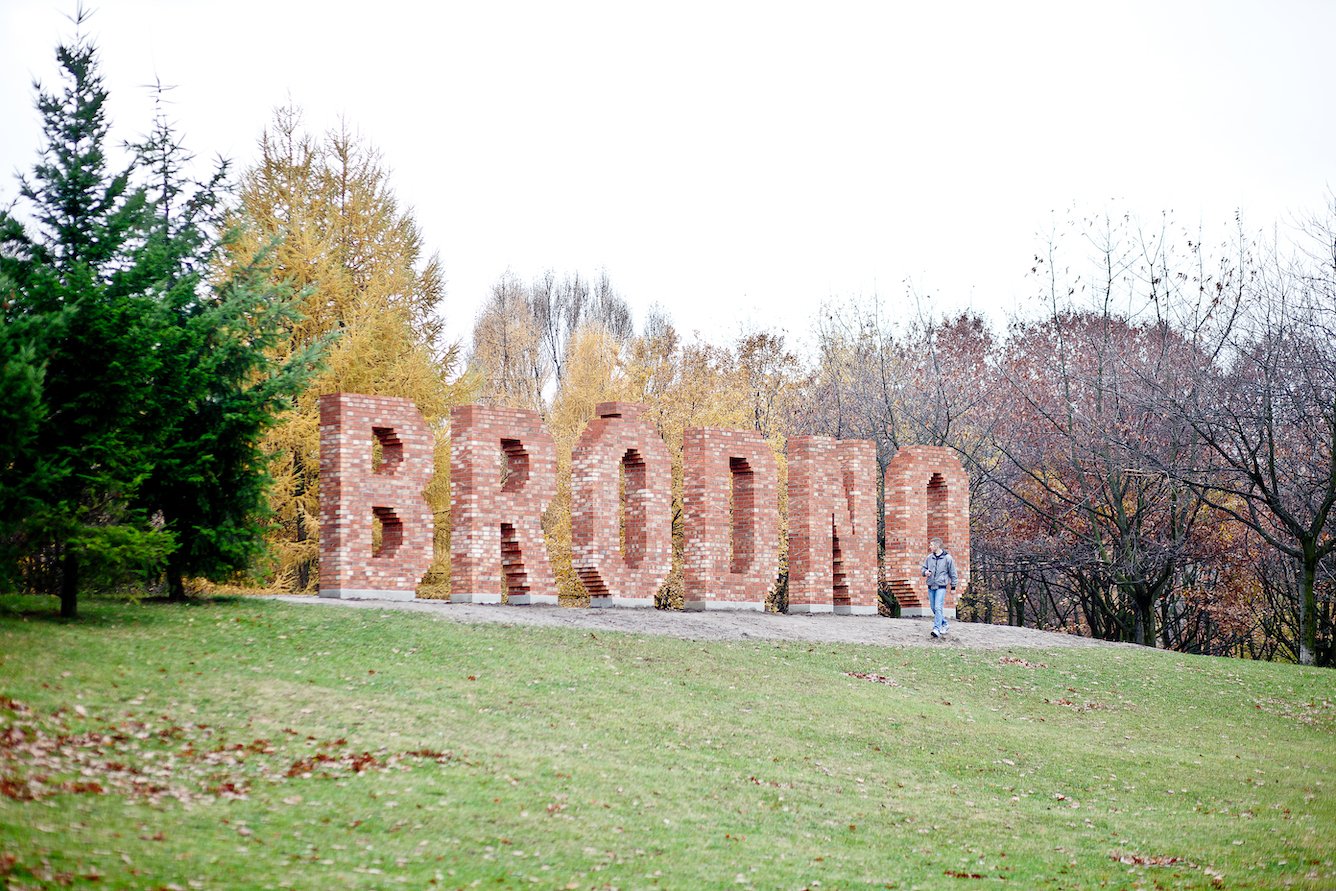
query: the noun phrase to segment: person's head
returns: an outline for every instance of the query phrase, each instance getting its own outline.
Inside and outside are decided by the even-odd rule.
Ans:
[[[935,553],[941,552],[943,548],[943,543],[941,537],[933,537],[930,541],[930,548]]]

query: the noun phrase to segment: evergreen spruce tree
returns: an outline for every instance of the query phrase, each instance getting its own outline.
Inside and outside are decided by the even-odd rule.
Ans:
[[[248,565],[260,546],[267,480],[261,438],[311,373],[322,344],[287,353],[281,364],[271,360],[272,348],[297,322],[293,301],[273,280],[261,249],[240,263],[233,255],[227,274],[210,275],[210,263],[229,238],[217,232],[225,166],[207,183],[192,184],[183,173],[189,160],[162,117],[139,150],[140,170],[152,178],[148,190],[132,186],[133,168],[111,174],[104,154],[109,131],[94,46],[81,36],[57,52],[66,87],[57,95],[38,90],[46,144],[30,179],[20,179],[19,196],[27,203],[27,226],[12,211],[0,211],[0,385],[0,486],[1,582],[20,576],[30,589],[60,594],[62,616],[75,616],[79,590],[168,575],[172,592],[181,595],[185,574],[215,577]]]
[[[37,439],[43,415],[42,399],[44,366],[39,359],[34,319],[10,321],[0,312],[0,590],[9,590],[18,582],[17,561],[22,548],[23,519],[40,510],[40,454]],[[0,294],[5,303],[13,296],[12,288],[0,277]]]
[[[131,504],[137,488],[148,472],[159,440],[146,407],[161,369],[152,338],[157,310],[154,300],[131,289],[130,258],[144,223],[144,193],[131,187],[129,171],[110,173],[105,152],[108,129],[104,106],[107,94],[97,73],[95,47],[82,37],[56,52],[66,86],[60,93],[38,92],[46,145],[30,179],[21,178],[19,194],[28,204],[32,225],[24,227],[6,211],[0,214],[0,271],[12,291],[5,303],[6,324],[25,329],[45,368],[37,430],[26,463],[32,466],[27,493],[42,509],[19,519],[11,517],[25,554],[24,571],[33,587],[59,591],[62,616],[75,616],[81,579],[86,573],[103,580],[138,571],[151,571],[172,547],[171,534],[155,527]]]
[[[290,287],[274,281],[269,261],[273,246],[262,246],[257,254],[208,280],[212,263],[239,233],[221,230],[227,163],[219,161],[210,180],[197,184],[184,176],[192,157],[183,149],[163,112],[163,88],[158,85],[158,112],[152,134],[135,149],[148,175],[151,215],[136,266],[146,290],[159,294],[163,313],[162,350],[165,367],[154,399],[165,436],[153,468],[141,489],[139,502],[175,536],[176,547],[166,562],[169,599],[184,600],[186,576],[218,580],[249,568],[264,550],[270,479],[263,438],[313,374],[325,344],[317,338],[279,361],[272,358],[300,318]]]

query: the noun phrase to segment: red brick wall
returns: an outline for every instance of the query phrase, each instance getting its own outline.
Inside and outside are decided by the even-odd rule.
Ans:
[[[862,440],[837,440],[821,436],[799,436],[788,440],[789,568],[788,612],[825,612],[871,614],[876,613],[877,556],[876,525],[876,444]]]
[[[320,535],[319,596],[335,598],[414,599],[417,583],[432,563],[433,519],[430,508],[422,494],[433,473],[434,436],[410,400],[352,394],[328,394],[319,398],[320,434]],[[383,535],[379,551],[373,554],[373,516],[381,521]],[[373,439],[380,442],[383,463],[373,470]]]
[[[411,599],[432,558],[432,514],[422,494],[432,474],[434,436],[410,401],[354,394],[321,396],[320,595],[325,597]],[[556,492],[555,446],[537,412],[473,405],[452,410],[452,601],[500,602],[502,589],[513,604],[558,602],[540,518]],[[667,448],[633,403],[602,403],[572,452],[572,536],[574,566],[594,605],[652,605],[671,562],[671,464]],[[685,598],[688,609],[762,607],[776,572],[777,478],[773,454],[758,434],[696,427],[686,432],[684,444]],[[789,440],[789,612],[876,612],[875,445],[806,435]],[[968,477],[951,449],[915,445],[899,450],[885,473],[887,551],[883,571],[906,616],[927,614],[927,591],[919,570],[931,536],[940,536],[956,560],[962,590],[969,579]],[[384,530],[379,551],[373,554],[373,517]],[[384,463],[372,468],[372,441],[380,442]],[[625,475],[625,508],[618,489]]]
[[[778,479],[776,459],[765,439],[755,432],[689,427],[684,434],[683,468],[684,558],[684,607],[689,610],[728,608],[761,610],[776,579],[778,564]]]
[[[906,616],[930,615],[927,587],[921,573],[922,563],[929,551],[929,539],[934,536],[942,538],[945,548],[954,556],[959,578],[957,590],[963,590],[969,579],[969,479],[954,451],[945,447],[909,446],[899,450],[890,462],[885,475],[885,524],[886,544],[884,574]],[[948,591],[946,605],[948,612],[954,614],[957,593]]]
[[[590,596],[590,606],[653,606],[655,595],[671,568],[671,459],[666,446],[654,428],[639,417],[643,407],[634,403],[608,402],[596,406],[597,417],[590,421],[572,451],[572,552],[574,569]],[[625,477],[624,546],[620,518],[624,515],[620,489],[623,473]]]
[[[556,463],[554,442],[536,411],[468,405],[451,410],[451,602],[500,603],[503,586],[510,604],[558,603],[556,587],[541,526],[542,514],[556,493]]]

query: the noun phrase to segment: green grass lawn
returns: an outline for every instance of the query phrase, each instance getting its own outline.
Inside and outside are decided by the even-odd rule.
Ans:
[[[89,600],[75,624],[58,621],[53,600],[0,598],[0,880],[11,888],[825,888],[1336,888],[1336,672],[1112,647],[1003,652],[759,642],[714,643],[572,631],[461,625],[416,614],[231,599],[180,605]]]

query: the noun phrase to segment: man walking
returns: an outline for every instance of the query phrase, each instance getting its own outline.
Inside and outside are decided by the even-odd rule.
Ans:
[[[931,633],[934,638],[944,637],[947,632],[947,622],[945,616],[945,600],[947,585],[954,591],[957,584],[957,571],[954,559],[944,548],[940,537],[933,537],[930,542],[931,552],[924,560],[922,574],[926,578],[930,597],[930,605],[933,615],[933,627]]]

